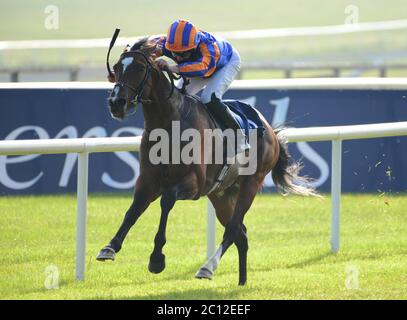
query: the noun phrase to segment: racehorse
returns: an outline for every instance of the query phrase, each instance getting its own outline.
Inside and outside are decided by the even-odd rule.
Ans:
[[[292,160],[287,150],[286,141],[281,133],[273,129],[263,116],[259,115],[265,129],[263,135],[257,138],[256,169],[254,173],[249,175],[239,175],[238,170],[230,170],[221,185],[212,190],[223,164],[199,163],[185,164],[181,163],[153,164],[149,158],[149,153],[156,142],[149,139],[149,135],[157,128],[166,130],[171,135],[172,121],[179,121],[181,131],[192,128],[200,132],[203,146],[204,130],[216,130],[217,122],[211,117],[206,108],[197,98],[185,94],[174,87],[173,76],[167,69],[168,77],[158,68],[154,61],[154,47],[146,38],[137,42],[126,52],[122,53],[118,61],[113,67],[115,84],[108,100],[111,116],[123,119],[138,103],[142,104],[145,126],[140,145],[140,174],[136,182],[133,200],[119,229],[108,245],[103,248],[97,257],[99,261],[113,260],[122,247],[123,242],[130,229],[150,204],[160,196],[161,214],[158,230],[154,240],[154,248],[151,254],[148,268],[151,273],[159,273],[165,269],[165,256],[162,251],[166,241],[166,227],[169,214],[177,200],[196,200],[203,196],[207,196],[214,206],[217,218],[225,228],[223,239],[215,253],[196,273],[196,278],[211,278],[223,255],[233,243],[237,246],[239,261],[239,285],[244,285],[247,280],[247,262],[248,240],[246,233],[247,229],[243,222],[245,214],[249,209],[267,174],[272,170],[272,179],[282,194],[291,193],[302,195],[317,195],[314,189],[308,185],[300,182],[308,182],[307,178],[299,176],[300,165]],[[231,166],[237,168],[240,163],[236,163]],[[113,74],[108,64],[108,73]],[[209,156],[201,153],[199,157]]]

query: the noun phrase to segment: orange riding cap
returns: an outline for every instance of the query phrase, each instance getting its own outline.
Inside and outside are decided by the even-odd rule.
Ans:
[[[195,48],[198,46],[200,38],[199,31],[193,24],[185,20],[180,19],[172,23],[168,30],[165,46],[166,49],[173,52],[182,52],[190,50]]]

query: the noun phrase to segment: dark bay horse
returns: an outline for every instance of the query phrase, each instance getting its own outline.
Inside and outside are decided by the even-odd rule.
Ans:
[[[129,110],[140,101],[143,108],[145,125],[140,148],[140,173],[135,186],[134,198],[119,229],[108,245],[102,249],[97,257],[98,260],[114,260],[116,253],[120,251],[124,240],[130,229],[152,201],[161,196],[161,217],[148,267],[150,272],[159,273],[165,269],[165,256],[162,251],[166,241],[166,227],[169,214],[177,200],[195,200],[207,195],[215,209],[217,218],[225,228],[223,239],[215,254],[197,271],[196,278],[211,278],[223,255],[232,244],[237,245],[239,260],[239,285],[245,285],[247,278],[247,259],[248,241],[243,220],[263,182],[266,175],[272,170],[272,177],[278,189],[284,193],[293,193],[303,195],[316,195],[315,190],[303,184],[297,185],[297,181],[307,181],[298,175],[299,167],[297,163],[291,163],[284,138],[273,130],[264,117],[260,116],[266,131],[262,137],[257,138],[256,169],[252,175],[239,175],[237,170],[230,170],[223,183],[215,190],[211,190],[219,172],[223,168],[222,164],[193,163],[189,164],[178,163],[154,164],[150,161],[149,153],[156,142],[149,138],[150,133],[157,128],[166,130],[171,136],[172,121],[179,121],[181,131],[191,128],[196,129],[203,140],[205,129],[216,130],[216,123],[209,115],[205,107],[198,99],[184,94],[174,87],[173,81],[169,80],[163,71],[158,68],[154,61],[154,47],[146,38],[135,44],[128,52],[124,52],[114,67],[115,85],[108,99],[111,115],[116,118],[124,118]],[[209,156],[202,151],[199,157]],[[188,142],[181,142],[182,147]]]

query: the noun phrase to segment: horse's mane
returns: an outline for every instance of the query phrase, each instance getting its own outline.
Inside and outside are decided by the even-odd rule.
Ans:
[[[141,51],[147,55],[148,56],[150,56],[155,50],[155,43],[152,41],[151,41],[149,37],[145,37],[141,39],[134,44],[133,45],[130,50],[133,51],[137,50]]]
[[[150,61],[150,65],[151,65],[162,73],[162,69],[161,71],[156,65],[154,61],[156,48],[156,41],[153,40],[149,37],[144,37],[133,44],[133,45],[130,49],[130,51],[140,51],[145,54],[149,61]],[[178,80],[179,78],[174,75],[171,71],[167,70],[164,71],[168,73],[168,77],[165,78],[170,82],[171,86],[171,95],[174,89],[178,90],[183,94],[185,94],[185,86],[181,89],[177,88],[174,84],[174,80]],[[184,81],[186,81],[185,78]]]

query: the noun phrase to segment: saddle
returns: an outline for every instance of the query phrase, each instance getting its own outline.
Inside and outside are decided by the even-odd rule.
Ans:
[[[236,100],[226,99],[221,101],[226,104],[232,112],[236,121],[240,124],[240,128],[245,132],[246,136],[249,136],[250,130],[257,129],[257,137],[263,137],[265,128],[263,124],[256,109],[248,104],[244,103],[240,101]],[[221,126],[222,131],[223,130],[227,129],[223,123],[217,119]],[[213,117],[216,118],[216,116],[212,114]]]
[[[263,123],[260,118],[258,111],[253,107],[248,104],[242,102],[237,100],[223,100],[222,102],[226,104],[231,111],[234,117],[239,124],[241,129],[244,131],[246,136],[249,137],[250,131],[256,129],[257,137],[263,137],[265,129]],[[216,177],[215,182],[211,188],[208,193],[209,194],[213,192],[222,187],[225,178],[228,174],[232,166],[231,164],[225,161],[221,169],[218,173]],[[207,112],[210,117],[216,125],[216,127],[223,131],[228,129],[227,125],[213,112],[202,103],[200,104]],[[227,151],[225,147],[224,152],[224,159],[227,159]],[[196,96],[189,96],[191,97],[200,102],[200,99]]]
[[[250,105],[237,100],[227,99],[221,101],[226,104],[232,112],[235,118],[240,125],[240,127],[248,137],[250,130],[257,129],[257,137],[263,137],[265,129],[258,112],[257,109]],[[194,99],[199,102],[202,107],[206,110],[208,114],[215,123],[219,129],[224,130],[228,129],[227,125],[214,113],[209,109],[200,101],[199,97],[195,95],[184,94]]]

